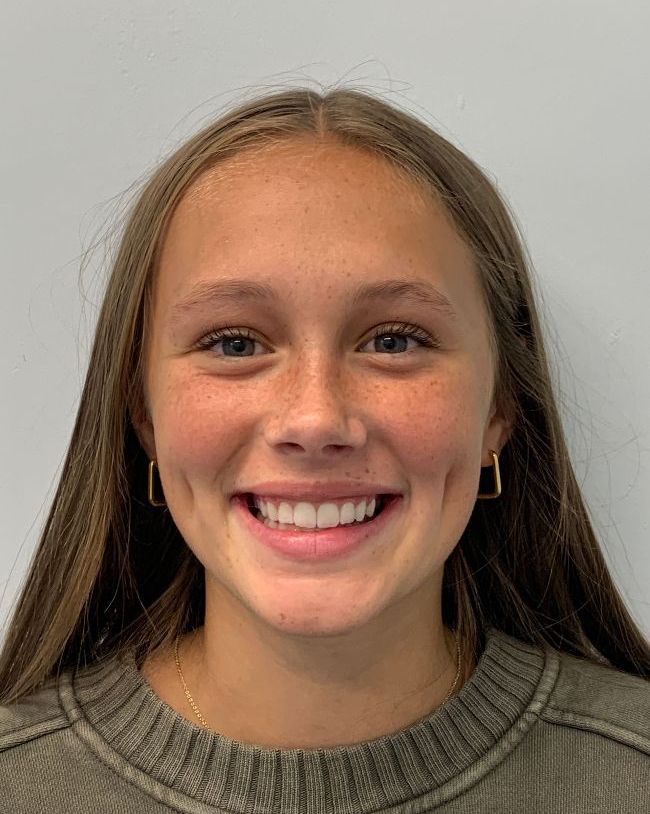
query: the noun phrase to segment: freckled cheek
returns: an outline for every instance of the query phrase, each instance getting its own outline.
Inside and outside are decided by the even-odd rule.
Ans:
[[[178,383],[168,388],[155,417],[156,441],[158,449],[162,448],[171,466],[189,472],[199,472],[203,470],[212,477],[220,462],[228,459],[247,423],[245,402],[235,397],[231,388],[215,388],[213,381],[192,381]]]
[[[444,478],[451,471],[473,466],[476,449],[480,447],[480,419],[475,397],[465,388],[451,386],[448,381],[446,386],[424,388],[418,393],[412,392],[407,399],[396,399],[389,413],[385,412],[388,406],[387,399],[381,403],[385,421],[390,414],[390,432],[395,448],[411,473],[427,478]]]

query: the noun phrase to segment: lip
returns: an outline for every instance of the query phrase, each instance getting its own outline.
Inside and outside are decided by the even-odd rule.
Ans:
[[[233,497],[251,493],[257,496],[272,499],[286,499],[292,501],[322,502],[328,499],[342,499],[350,497],[360,497],[381,495],[401,495],[400,491],[388,485],[366,482],[340,480],[319,484],[313,482],[285,481],[287,482],[273,481],[262,482],[249,487],[238,489]]]
[[[381,513],[370,521],[359,524],[353,524],[326,529],[302,532],[269,528],[249,511],[245,494],[237,494],[232,499],[233,508],[237,518],[249,535],[262,545],[285,558],[296,561],[317,562],[340,558],[360,549],[365,543],[376,539],[392,521],[403,502],[401,495],[391,495],[387,500]]]

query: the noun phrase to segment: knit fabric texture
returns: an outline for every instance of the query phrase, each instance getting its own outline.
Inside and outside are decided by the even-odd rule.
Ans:
[[[13,705],[0,707],[0,812],[63,814],[74,812],[141,814],[164,812],[255,814],[387,814],[426,812],[536,812],[641,814],[650,811],[650,681],[549,649],[534,646],[488,627],[483,651],[471,676],[458,693],[424,719],[372,741],[324,749],[270,749],[237,742],[190,722],[162,701],[137,670],[132,654],[103,660],[78,671],[69,671]]]

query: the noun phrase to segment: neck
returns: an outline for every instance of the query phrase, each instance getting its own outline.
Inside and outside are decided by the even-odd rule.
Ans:
[[[399,624],[377,624],[374,638],[365,630],[343,636],[320,637],[290,636],[245,622],[240,615],[233,616],[221,603],[216,614],[206,613],[205,626],[180,639],[179,658],[184,678],[192,698],[210,728],[233,740],[273,748],[325,748],[371,740],[395,732],[423,718],[443,703],[457,676],[457,654],[453,635],[442,626],[423,619],[421,603],[412,617],[406,612],[396,615]],[[174,679],[177,689],[177,711],[197,724],[196,715],[185,696],[174,664]],[[464,663],[452,694],[457,694],[471,673],[470,666]]]

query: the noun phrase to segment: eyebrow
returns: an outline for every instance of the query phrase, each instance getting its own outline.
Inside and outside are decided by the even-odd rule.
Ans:
[[[282,296],[275,288],[267,284],[237,279],[198,282],[187,295],[172,307],[170,320],[173,324],[197,307],[229,303],[239,304],[243,302],[282,303]],[[453,319],[457,319],[457,314],[448,298],[432,285],[424,282],[399,279],[390,279],[371,283],[361,283],[353,289],[350,299],[350,308],[384,300],[399,301],[403,303],[427,306]]]

